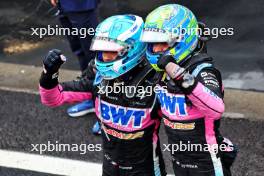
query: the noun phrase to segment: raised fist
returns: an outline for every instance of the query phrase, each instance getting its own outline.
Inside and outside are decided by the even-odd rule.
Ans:
[[[57,73],[62,64],[66,61],[66,57],[64,56],[60,50],[56,49],[51,49],[53,50],[50,50],[43,60],[44,73],[47,74],[52,74]]]

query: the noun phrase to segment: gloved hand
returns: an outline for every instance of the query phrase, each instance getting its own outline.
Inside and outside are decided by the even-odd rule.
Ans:
[[[53,49],[52,51],[51,49],[43,60],[44,73],[47,74],[53,75],[53,74],[57,73],[62,64],[66,61],[66,57],[64,55],[63,56],[61,51],[57,49]]]
[[[160,58],[157,64],[159,68],[164,69],[165,69],[165,70],[172,79],[174,79],[178,80],[182,78],[183,76],[183,72],[184,74],[185,69],[181,67],[177,64],[176,64],[175,60],[172,56],[169,55],[161,57],[161,60]]]
[[[165,69],[165,68],[170,62],[175,63],[175,59],[170,55],[164,55],[166,56],[162,56],[158,61],[157,66],[161,69]]]

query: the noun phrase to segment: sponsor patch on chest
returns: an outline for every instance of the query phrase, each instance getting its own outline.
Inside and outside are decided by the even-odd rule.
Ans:
[[[161,105],[162,110],[166,112],[171,115],[184,116],[188,115],[187,112],[186,108],[187,108],[186,104],[186,100],[184,95],[180,95],[172,94],[169,93],[164,90],[159,90],[157,94],[158,95],[158,99]]]
[[[125,107],[120,106],[111,104],[103,101],[101,101],[100,107],[101,113],[101,117],[102,117],[104,122],[110,122],[116,125],[127,127],[130,125],[134,128],[141,128],[142,126],[143,121],[146,117],[146,109],[140,109]]]

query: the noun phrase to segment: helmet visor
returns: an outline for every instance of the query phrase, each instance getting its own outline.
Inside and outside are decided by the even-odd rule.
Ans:
[[[171,45],[177,42],[177,43],[182,41],[182,37],[173,33],[168,32],[162,29],[152,28],[144,28],[143,33],[141,37],[141,41],[143,42],[152,43],[161,43],[165,42]]]
[[[124,42],[113,39],[112,39],[105,37],[94,37],[91,44],[90,49],[90,50],[95,51],[113,51],[120,52],[126,48],[129,47],[127,46],[129,45]]]

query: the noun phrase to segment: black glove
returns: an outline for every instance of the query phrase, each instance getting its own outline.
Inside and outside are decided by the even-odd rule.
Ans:
[[[166,65],[171,62],[176,63],[174,58],[170,55],[166,55],[164,56],[163,56],[158,60],[157,65],[160,69],[165,69]]]
[[[51,49],[43,60],[43,64],[44,70],[41,75],[40,80],[40,86],[46,89],[51,89],[58,85],[58,71],[60,67],[66,60],[65,56],[62,55],[61,51],[57,49],[53,49],[52,51]]]
[[[56,73],[57,73],[61,65],[65,62],[65,58],[62,54],[60,50],[56,49],[52,49],[54,50],[50,50],[44,59],[43,58],[44,72],[46,74],[52,75]]]

